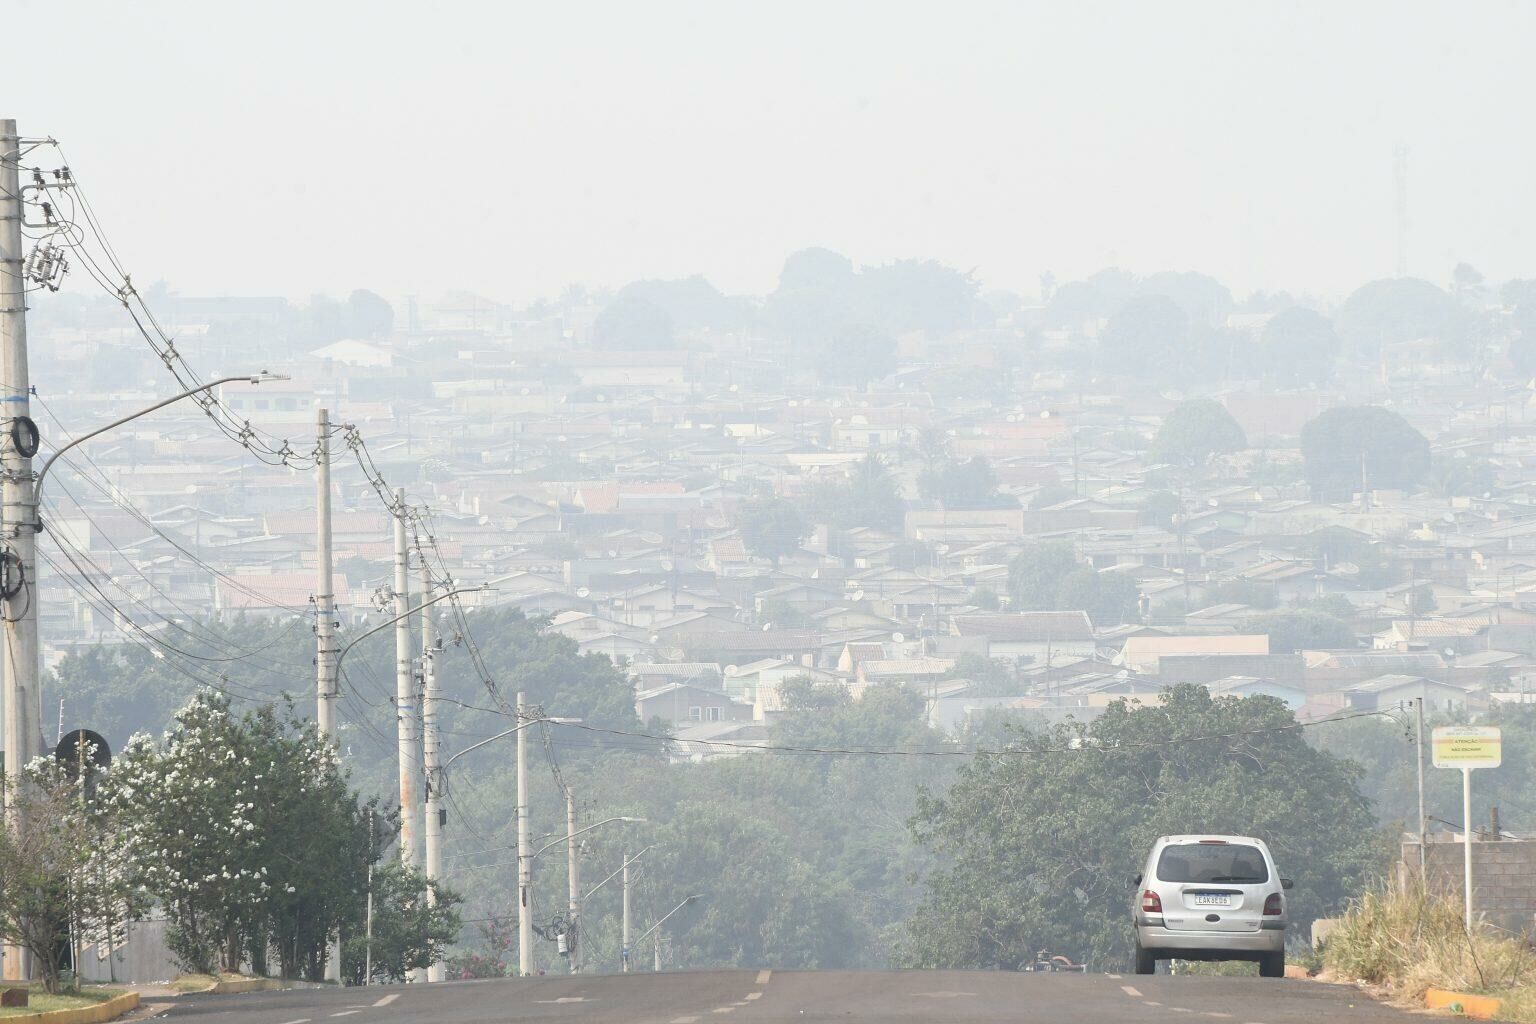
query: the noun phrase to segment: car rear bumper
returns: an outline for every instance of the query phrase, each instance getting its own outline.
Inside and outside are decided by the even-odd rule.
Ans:
[[[1136,929],[1137,944],[1144,950],[1155,951],[1164,956],[1182,959],[1200,959],[1200,955],[1227,952],[1243,954],[1278,953],[1285,949],[1285,925],[1279,921],[1265,921],[1258,931],[1245,932],[1217,931],[1171,930],[1160,924],[1139,924]]]

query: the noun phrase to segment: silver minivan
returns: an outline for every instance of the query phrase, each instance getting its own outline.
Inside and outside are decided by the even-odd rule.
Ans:
[[[1267,845],[1257,838],[1231,835],[1179,835],[1159,837],[1148,856],[1143,872],[1133,880],[1137,895],[1132,908],[1136,934],[1135,973],[1153,974],[1157,959],[1257,961],[1263,977],[1283,977],[1285,964],[1286,899],[1284,893],[1294,883],[1279,876]]]

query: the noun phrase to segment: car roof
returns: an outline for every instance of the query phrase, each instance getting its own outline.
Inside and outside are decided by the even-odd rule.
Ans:
[[[1185,843],[1196,843],[1201,841],[1218,840],[1230,843],[1238,843],[1252,845],[1267,851],[1267,845],[1260,839],[1248,836],[1211,833],[1213,834],[1184,834],[1163,836],[1158,839],[1156,845],[1160,846]]]

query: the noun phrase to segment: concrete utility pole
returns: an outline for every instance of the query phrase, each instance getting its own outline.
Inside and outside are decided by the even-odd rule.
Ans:
[[[1425,801],[1424,774],[1425,757],[1424,712],[1424,700],[1421,696],[1415,699],[1417,726],[1417,741],[1416,746],[1418,801],[1418,825],[1419,855],[1421,883],[1427,885],[1427,821]]]
[[[581,914],[581,903],[579,883],[579,866],[575,800],[572,791],[567,787],[566,792],[567,818],[568,905],[571,934],[568,963],[570,973],[578,973],[580,969],[580,950],[583,943],[579,922]]]
[[[337,687],[335,631],[336,626],[333,573],[329,422],[327,409],[321,408],[317,414],[316,502],[317,506],[317,557],[316,636],[317,724],[322,735],[334,745],[337,741],[335,710]]]
[[[631,935],[631,896],[630,859],[625,851],[621,869],[622,903],[621,944],[621,973],[630,971]]]
[[[0,466],[5,476],[0,492],[0,532],[14,592],[0,601],[4,622],[3,660],[4,786],[5,827],[20,831],[27,827],[16,807],[22,767],[43,750],[40,719],[36,536],[39,529],[31,457],[23,455],[14,442],[0,446]],[[29,415],[30,384],[25,320],[26,298],[22,226],[24,213],[19,178],[21,147],[15,119],[0,119],[0,350],[0,400],[5,403],[0,419],[8,426]],[[21,947],[7,946],[2,950],[4,980],[21,981],[31,976],[30,959]]]
[[[317,591],[315,601],[316,671],[317,705],[316,719],[321,736],[333,747],[338,747],[336,715],[338,650],[335,639],[336,626],[333,569],[330,460],[330,440],[328,410],[321,407],[317,413],[316,495],[317,515]],[[338,984],[341,980],[341,954],[339,937],[333,936],[326,963],[326,979]]]
[[[443,869],[443,772],[441,768],[441,751],[436,717],[440,695],[435,667],[436,639],[431,607],[424,603],[421,610],[423,699],[422,703],[423,757],[425,775],[424,828],[426,876],[430,882],[441,882]],[[439,960],[427,968],[426,981],[433,982],[445,980],[445,964]],[[433,588],[430,569],[424,559],[421,568],[423,598],[429,597]],[[429,888],[429,903],[435,905],[435,892]]]
[[[526,728],[516,733],[516,786],[517,794],[516,817],[516,834],[518,869],[519,974],[526,977],[532,974],[531,852],[528,817]],[[519,723],[525,722],[526,706],[524,692],[518,692],[516,703],[516,716]]]
[[[394,492],[395,501],[394,522],[394,588],[397,691],[396,695],[400,820],[400,856],[403,864],[411,868],[417,864],[418,806],[416,777],[421,761],[421,753],[410,624],[409,583],[405,501],[403,488]]]

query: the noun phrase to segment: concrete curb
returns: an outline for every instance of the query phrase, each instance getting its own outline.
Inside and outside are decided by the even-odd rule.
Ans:
[[[292,983],[280,979],[253,978],[236,980],[221,980],[209,988],[202,990],[203,993],[220,995],[245,993],[257,991],[277,991],[292,987]]]
[[[1495,998],[1430,988],[1425,992],[1424,1002],[1427,1009],[1449,1009],[1466,1017],[1476,1019],[1494,1019],[1501,1007],[1501,1001]]]
[[[137,1009],[140,1004],[139,992],[129,992],[94,1005],[72,1009],[48,1011],[31,1014],[15,1015],[4,1019],[29,1024],[104,1024],[127,1012]]]

